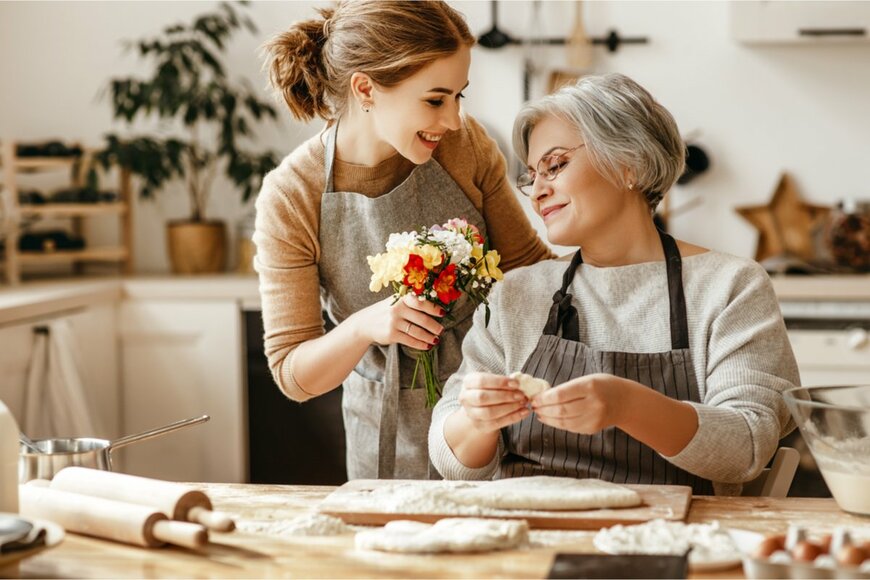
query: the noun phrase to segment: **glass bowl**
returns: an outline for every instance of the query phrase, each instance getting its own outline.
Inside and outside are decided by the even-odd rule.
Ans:
[[[862,515],[870,515],[870,385],[858,386],[847,386],[803,387],[790,389],[784,392],[784,399],[826,482],[838,506],[845,511]]]

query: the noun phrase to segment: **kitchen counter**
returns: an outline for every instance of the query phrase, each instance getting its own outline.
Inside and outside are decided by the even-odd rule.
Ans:
[[[19,286],[0,288],[0,326],[57,314],[83,307],[124,299],[176,300],[180,299],[209,300],[229,299],[238,300],[243,310],[259,310],[260,304],[257,276],[248,274],[218,274],[195,276],[149,275],[111,278],[107,277],[75,278],[25,283]],[[845,276],[772,276],[774,289],[780,301],[870,301],[870,274]]]
[[[144,549],[69,533],[61,545],[22,562],[20,572],[22,578],[139,578],[200,577],[219,578],[242,577],[351,577],[410,578],[414,577],[469,578],[503,577],[516,578],[545,578],[556,552],[593,552],[591,531],[573,543],[531,549],[460,555],[403,555],[353,550],[353,536],[275,538],[238,532],[211,535],[211,544],[201,553],[177,548]],[[789,524],[805,525],[815,531],[832,531],[836,526],[867,527],[868,519],[850,515],[839,510],[832,499],[804,498],[758,498],[694,497],[687,521],[691,523],[718,520],[725,526],[767,533],[784,533]],[[288,520],[308,512],[335,488],[330,487],[235,484],[203,484],[198,486],[209,494],[217,510],[229,512],[239,520]],[[740,578],[740,568],[729,571],[690,576],[694,578]]]

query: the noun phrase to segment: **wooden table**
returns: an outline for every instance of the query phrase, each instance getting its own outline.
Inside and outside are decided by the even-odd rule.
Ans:
[[[22,562],[20,568],[21,578],[124,578],[271,577],[338,578],[343,577],[420,578],[545,578],[556,552],[593,552],[592,532],[572,535],[581,537],[569,544],[539,548],[468,555],[403,555],[355,551],[352,536],[272,538],[258,535],[235,532],[228,534],[212,534],[210,545],[202,553],[176,548],[144,549],[69,533],[61,545]],[[718,520],[725,526],[769,533],[784,532],[789,524],[807,525],[814,530],[831,531],[835,526],[868,527],[870,519],[847,514],[839,510],[832,499],[800,498],[777,499],[750,498],[694,497],[687,522],[707,522]],[[204,484],[198,486],[209,494],[217,509],[228,512],[243,520],[272,520],[291,519],[308,512],[335,487],[226,484]],[[740,578],[740,569],[726,572],[692,576],[698,578]]]

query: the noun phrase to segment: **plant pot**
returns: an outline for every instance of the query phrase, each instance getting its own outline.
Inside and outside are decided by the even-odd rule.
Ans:
[[[225,223],[221,221],[206,221],[202,222],[180,221],[169,222],[167,229],[168,248],[172,272],[178,274],[194,274],[222,272],[225,268],[227,253],[227,239]]]

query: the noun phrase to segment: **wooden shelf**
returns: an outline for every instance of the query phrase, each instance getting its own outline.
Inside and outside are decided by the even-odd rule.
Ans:
[[[14,164],[15,169],[22,172],[29,173],[46,170],[50,170],[66,168],[70,168],[78,160],[82,157],[28,157],[26,158],[16,158]]]
[[[128,207],[126,203],[122,202],[114,202],[112,203],[49,203],[37,205],[20,205],[20,212],[22,216],[62,217],[84,216],[89,216],[111,214],[123,214],[128,211]]]
[[[74,187],[81,187],[84,181],[83,171],[88,161],[89,151],[85,150],[82,157],[17,157],[15,143],[7,139],[0,143],[2,187],[0,191],[0,200],[8,218],[0,226],[5,238],[5,247],[3,251],[3,269],[7,283],[14,284],[20,283],[22,266],[58,263],[72,264],[74,273],[84,273],[83,265],[88,262],[103,262],[116,263],[123,273],[132,273],[132,207],[130,203],[130,173],[124,170],[119,173],[118,202],[90,203],[71,203],[19,204],[18,176],[22,174],[72,168],[78,161],[85,161],[75,173],[71,172],[66,181]],[[68,219],[72,234],[83,237],[85,219],[109,214],[119,220],[120,226],[118,245],[90,247],[80,250],[61,250],[50,252],[19,251],[19,243],[26,218],[43,217]]]
[[[128,252],[126,248],[120,247],[97,247],[80,250],[59,250],[51,252],[43,252],[21,251],[18,254],[18,260],[20,264],[39,264],[61,262],[113,262],[126,260],[128,256]]]

